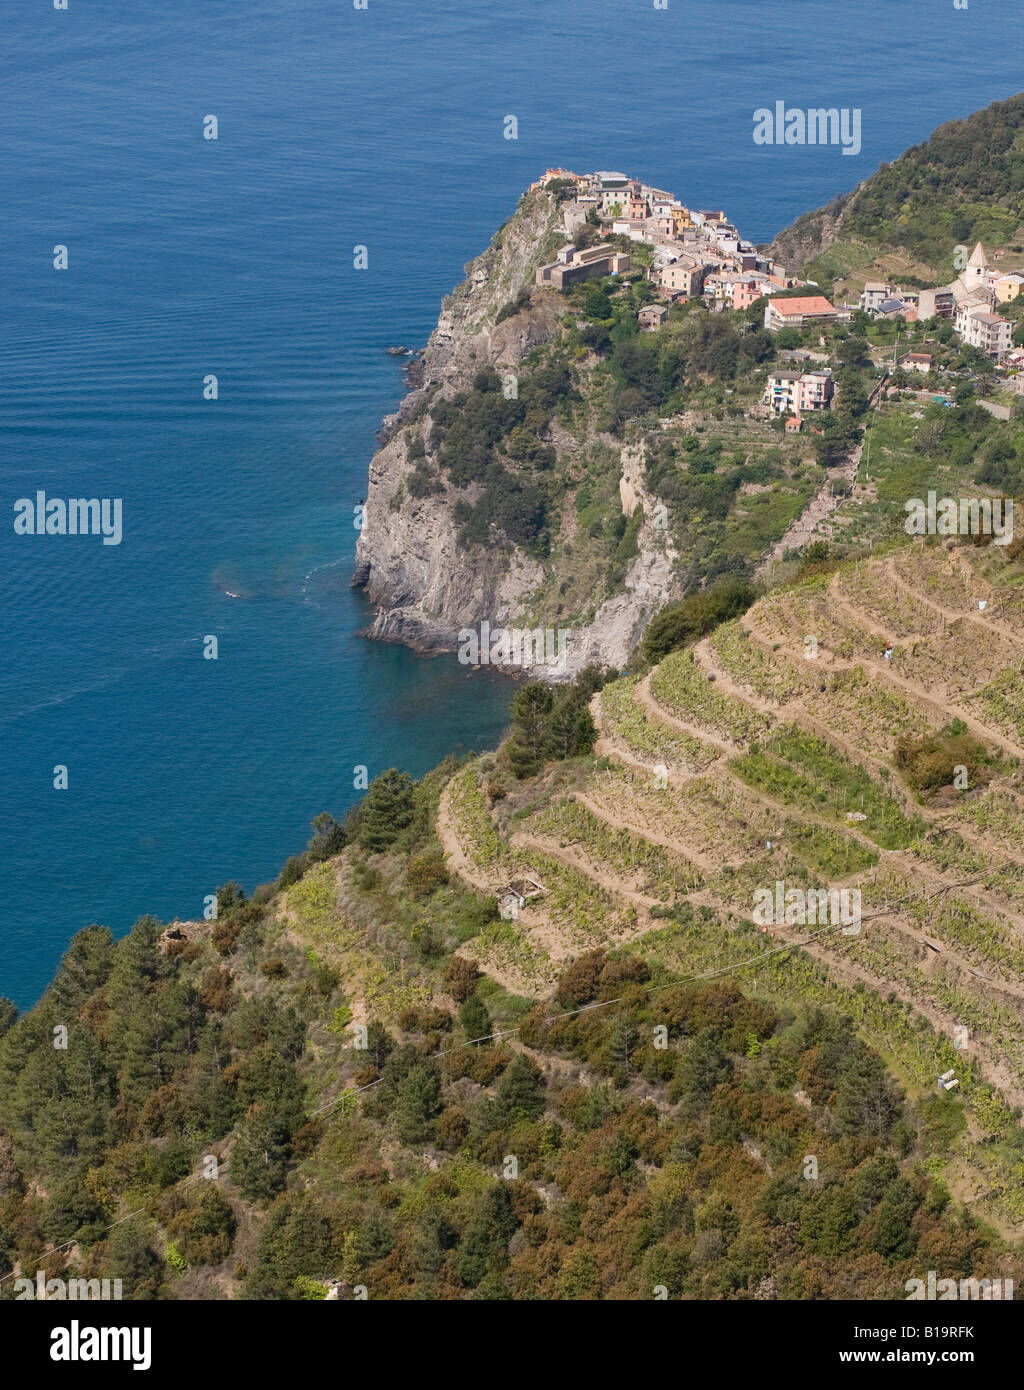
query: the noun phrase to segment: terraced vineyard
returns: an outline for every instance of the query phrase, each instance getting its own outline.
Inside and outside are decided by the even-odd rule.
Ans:
[[[921,735],[937,727],[943,722],[937,711],[914,697],[894,688],[859,664],[847,670],[829,672],[821,683],[825,688],[815,687],[805,701],[808,714],[821,723],[842,734],[845,742],[872,758],[889,758],[898,739],[905,735]]]
[[[673,652],[655,669],[650,682],[651,694],[670,714],[709,731],[711,735],[738,744],[744,744],[760,737],[771,727],[772,720],[769,716],[720,694],[714,687],[689,651]]]
[[[609,868],[625,882],[636,881],[639,890],[661,901],[669,901],[679,892],[684,892],[698,877],[693,864],[683,856],[658,845],[627,829],[612,827],[575,798],[561,798],[525,823],[530,830],[557,837],[563,845],[576,846],[598,869]]]
[[[815,671],[805,662],[803,667],[787,658],[763,651],[738,619],[722,624],[711,636],[710,645],[716,662],[740,686],[745,686],[766,701],[781,705],[798,696],[808,694],[816,685]]]
[[[599,695],[601,724],[606,737],[639,760],[665,764],[690,771],[702,771],[720,754],[713,746],[679,729],[673,729],[651,720],[636,699],[637,678],[624,677],[605,686]]]
[[[1024,743],[1024,673],[1017,667],[1011,666],[1002,670],[990,683],[972,695],[968,701],[968,706],[980,720],[987,722],[1017,743]]]
[[[969,1115],[968,1139],[956,1157],[984,1194],[978,1206],[1002,1222],[1024,1221],[1024,1159],[1014,1107],[1024,1106],[1024,731],[1024,588],[1017,565],[990,549],[915,546],[771,594],[693,649],[671,653],[647,678],[625,677],[606,687],[593,706],[606,756],[578,763],[560,793],[542,795],[506,833],[474,767],[462,770],[449,786],[457,852],[493,881],[520,870],[544,879],[546,893],[511,923],[523,945],[540,953],[529,973],[540,987],[545,961],[566,959],[590,942],[617,942],[692,974],[736,971],[745,988],[775,1000],[810,998],[841,1005],[914,1090],[930,1093],[939,1074],[953,1069]],[[940,797],[921,802],[893,759],[900,739],[943,735],[956,717],[998,762],[988,786],[945,786]],[[779,888],[860,893],[860,930],[845,935],[834,920],[757,918],[754,904]],[[895,645],[894,659],[884,660],[882,633]],[[815,660],[806,659],[808,635],[818,642]]]

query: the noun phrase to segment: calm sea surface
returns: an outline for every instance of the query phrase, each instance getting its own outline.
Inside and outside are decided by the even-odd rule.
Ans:
[[[647,0],[520,0],[505,6],[460,0],[372,0],[360,11],[347,0],[174,0],[173,4],[72,0],[67,12],[16,0],[3,16],[0,97],[4,149],[0,361],[0,586],[0,839],[6,900],[0,926],[0,992],[27,1006],[43,991],[71,934],[93,920],[123,932],[139,914],[198,916],[204,895],[231,876],[251,890],[307,839],[310,816],[353,804],[353,767],[427,769],[449,751],[491,746],[503,726],[509,683],[356,638],[367,610],[348,587],[356,533],[352,523],[380,419],[402,396],[401,368],[383,349],[427,340],[443,295],[545,166],[624,169],[701,206],[721,206],[759,241],[929,134],[934,125],[1014,93],[1021,77],[1016,5],[994,0],[958,12],[949,0],[791,0],[775,11],[751,0],[673,0],[660,12]],[[863,152],[754,146],[752,111],[782,98],[788,105],[861,107]],[[124,499],[124,541],[13,535],[13,501],[36,493]],[[219,377],[219,401],[201,399],[205,374]],[[205,634],[219,637],[219,660],[201,659]],[[69,247],[70,269],[51,268],[55,244]],[[369,248],[369,270],[352,270],[354,245]],[[52,789],[54,765],[69,767],[69,790]],[[218,116],[219,140],[201,138],[205,115]],[[502,139],[504,117],[517,116],[519,140]]]

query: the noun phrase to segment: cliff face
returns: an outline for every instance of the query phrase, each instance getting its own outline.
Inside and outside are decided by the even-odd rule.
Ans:
[[[419,387],[406,397],[396,415],[386,418],[382,434],[386,441],[370,462],[364,525],[357,542],[355,584],[362,587],[378,611],[368,635],[381,640],[401,642],[426,652],[456,649],[458,631],[487,619],[493,624],[509,623],[525,595],[540,582],[541,566],[511,546],[506,549],[460,546],[452,510],[456,494],[448,487],[436,495],[414,497],[404,483],[414,469],[401,428],[412,420],[420,437],[429,434],[428,402],[438,394],[447,398],[469,386],[475,374],[486,365],[513,372],[526,355],[555,334],[560,307],[554,294],[539,294],[536,305],[494,324],[499,311],[532,282],[545,253],[562,240],[553,234],[562,217],[555,197],[537,191],[525,197],[514,218],[496,235],[488,249],[469,265],[466,280],[446,299],[422,358]]]
[[[668,512],[644,486],[645,446],[642,442],[634,446],[623,446],[621,453],[620,497],[624,516],[632,516],[638,504],[642,509],[642,518],[637,535],[638,554],[626,574],[623,591],[606,599],[597,610],[592,625],[576,635],[576,641],[570,644],[568,665],[572,674],[592,661],[622,668],[638,644],[648,623],[669,600],[678,596],[674,579],[674,567],[678,556],[666,524]]]
[[[416,470],[410,440],[430,458],[431,404],[468,389],[477,373],[490,364],[504,381],[533,350],[556,337],[566,304],[554,290],[534,285],[536,270],[565,239],[557,233],[566,209],[551,195],[538,190],[524,197],[516,214],[468,269],[466,280],[446,299],[421,361],[418,385],[382,427],[383,444],[370,463],[364,525],[358,541],[354,584],[363,587],[377,611],[367,636],[406,644],[425,653],[456,650],[459,631],[488,621],[492,628],[560,625],[570,630],[565,665],[556,671],[538,668],[534,674],[552,679],[567,679],[589,661],[623,665],[647,622],[670,593],[671,557],[666,538],[653,521],[654,502],[644,498],[638,457],[623,449],[624,467],[630,469],[628,516],[637,501],[645,501],[645,518],[638,535],[640,552],[625,575],[625,591],[605,600],[584,626],[539,613],[536,598],[552,570],[508,540],[470,547],[461,543],[453,509],[457,500],[475,491],[459,492],[440,476],[436,491],[420,496],[408,481]],[[530,287],[531,304],[496,321],[500,310]],[[579,441],[559,438],[559,468],[569,467]]]
[[[850,194],[835,199],[823,208],[803,216],[777,236],[771,248],[772,254],[778,262],[786,267],[789,273],[797,273],[828,249],[841,235]]]

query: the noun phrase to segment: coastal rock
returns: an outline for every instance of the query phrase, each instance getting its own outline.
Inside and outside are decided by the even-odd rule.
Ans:
[[[791,226],[777,236],[769,250],[778,263],[785,265],[790,273],[796,273],[826,251],[841,235],[848,206],[853,195],[844,195],[834,199],[824,207],[814,212],[803,215]]]
[[[468,266],[466,280],[444,300],[437,324],[410,378],[411,389],[396,413],[382,421],[379,450],[370,462],[364,524],[358,540],[353,584],[364,589],[377,613],[365,634],[377,640],[403,643],[425,654],[457,650],[459,631],[481,626],[537,628],[536,596],[546,578],[544,564],[511,543],[466,547],[459,539],[453,508],[460,496],[474,502],[474,488],[458,493],[433,462],[430,405],[469,388],[478,371],[490,364],[503,376],[558,333],[566,302],[551,288],[534,285],[536,269],[564,242],[563,209],[554,197],[537,189],[524,197],[515,216],[498,232],[487,251]],[[622,448],[621,501],[626,517],[643,506],[637,553],[623,578],[621,590],[601,601],[583,625],[549,616],[546,624],[568,630],[565,666],[536,668],[530,674],[550,680],[569,680],[588,662],[623,666],[653,615],[672,596],[675,552],[643,483],[643,445]],[[556,423],[550,435],[563,463],[582,446]],[[419,457],[429,475],[426,489],[423,471],[410,487]],[[529,287],[529,301],[515,310],[516,297]],[[603,436],[604,445],[619,448],[619,441]]]
[[[353,584],[364,589],[378,612],[366,634],[376,639],[403,643],[421,652],[455,651],[459,630],[487,619],[494,625],[511,624],[543,574],[541,565],[515,548],[475,547],[468,552],[458,541],[452,509],[457,493],[444,482],[436,495],[411,497],[404,482],[415,469],[400,431],[411,423],[420,437],[429,436],[429,400],[436,394],[446,397],[468,387],[476,373],[487,364],[512,371],[536,347],[548,341],[556,332],[561,306],[553,291],[538,292],[535,304],[494,324],[498,311],[532,280],[545,251],[550,254],[553,230],[559,215],[558,203],[547,194],[526,195],[516,216],[496,236],[487,250],[469,266],[466,281],[444,299],[437,326],[410,376],[412,389],[394,415],[384,418],[379,437],[383,445],[370,462],[364,526],[358,539]]]

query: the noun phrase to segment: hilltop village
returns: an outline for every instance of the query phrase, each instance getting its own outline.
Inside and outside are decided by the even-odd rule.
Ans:
[[[1011,376],[1007,385],[1024,393],[1024,348],[1013,348],[1014,322],[996,311],[1017,299],[1024,284],[1024,273],[990,267],[984,246],[978,242],[957,278],[948,284],[922,290],[869,280],[856,301],[834,304],[813,281],[800,281],[766,249],[747,241],[722,209],[688,208],[671,193],[612,170],[583,174],[553,167],[531,186],[557,192],[565,199],[561,230],[569,240],[551,263],[538,268],[535,281],[563,290],[580,281],[609,276],[642,276],[650,283],[653,299],[636,314],[641,331],[655,332],[665,324],[671,307],[699,299],[710,311],[745,310],[764,300],[764,328],[772,333],[854,322],[855,316],[900,325],[935,319],[949,322],[962,345],[974,348]],[[802,370],[774,370],[768,377],[760,404],[766,414],[786,417],[787,430],[799,430],[806,417],[831,409],[837,393],[830,366],[811,366]],[[908,351],[892,365],[905,374],[928,374],[936,368],[933,353]],[[623,239],[645,249],[641,257],[624,249]]]
[[[573,239],[589,224],[596,226],[604,237],[623,237],[654,249],[646,274],[657,292],[659,304],[646,312],[643,327],[656,328],[667,310],[664,306],[701,297],[710,305],[744,309],[760,298],[793,288],[800,283],[744,237],[722,210],[689,209],[670,193],[616,172],[601,171],[583,176],[563,169],[550,169],[533,186],[575,193],[565,204],[562,230]],[[538,269],[537,283],[550,283],[560,289],[579,280],[631,271],[630,255],[616,251],[606,241],[581,248],[571,244],[562,250],[554,263]],[[808,318],[823,314],[834,320],[838,311],[811,295],[803,308]]]

